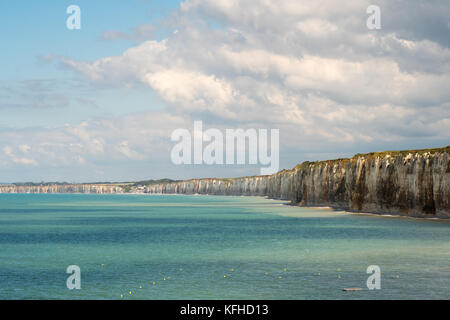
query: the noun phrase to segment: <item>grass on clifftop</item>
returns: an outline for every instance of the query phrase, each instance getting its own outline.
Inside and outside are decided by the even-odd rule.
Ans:
[[[445,152],[450,153],[450,146],[445,146],[447,147],[437,148],[422,149],[412,150],[390,151],[377,152],[373,152],[365,154],[355,154],[354,158],[363,157],[361,156],[372,157],[383,157],[387,155],[395,156],[402,155],[400,156],[405,156],[411,153],[412,154],[421,154],[428,153]]]
[[[439,152],[446,152],[450,154],[450,146],[445,146],[447,147],[437,148],[422,149],[412,150],[388,151],[376,152],[365,153],[365,154],[360,153],[356,154],[351,158],[342,158],[330,160],[317,161],[309,162],[311,161],[306,161],[302,163],[297,165],[294,169],[298,169],[305,168],[311,165],[316,166],[327,164],[332,164],[338,162],[348,162],[353,159],[356,159],[360,157],[373,158],[380,157],[378,158],[383,158],[387,155],[394,156],[406,156],[409,154],[420,154],[429,153],[433,154]]]

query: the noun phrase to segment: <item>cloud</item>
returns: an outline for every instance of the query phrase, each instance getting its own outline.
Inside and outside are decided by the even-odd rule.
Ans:
[[[120,39],[125,40],[129,40],[133,37],[129,34],[124,32],[118,31],[106,31],[102,33],[102,39],[108,41],[114,41]]]
[[[131,41],[142,41],[154,38],[154,33],[156,28],[152,25],[148,24],[142,24],[132,29],[130,33],[119,31],[112,30],[108,31],[104,31],[102,34],[102,39],[106,41],[126,40]]]
[[[20,164],[44,164],[56,166],[64,165],[68,166],[83,163],[119,162],[129,160],[170,159],[168,150],[171,132],[178,127],[185,127],[190,125],[185,119],[160,112],[148,112],[122,117],[84,121],[77,125],[70,125],[42,128],[6,129],[0,136],[0,146],[3,146],[3,161],[8,161]],[[12,147],[10,143],[14,143],[18,147]]]
[[[17,83],[9,83],[1,87],[0,88],[0,93],[4,95],[0,104],[0,108],[6,109],[7,108],[33,108],[37,109],[52,108],[62,108],[70,106],[70,100],[68,96],[61,91],[62,83],[61,83],[54,79],[27,79],[29,80],[24,80]]]
[[[118,147],[118,151],[129,159],[139,160],[143,160],[147,157],[146,156],[130,148],[129,143],[128,141],[121,141]]]
[[[27,154],[31,149],[32,148],[28,145],[26,144],[22,144],[24,145],[21,145],[18,147],[21,152],[25,154]]]
[[[448,17],[450,6],[446,1],[381,1],[382,30],[368,30],[366,25],[368,1],[349,2],[288,0],[275,3],[269,1],[187,0],[167,18],[164,25],[177,31],[160,40],[154,38],[155,27],[148,25],[138,26],[130,32],[108,31],[102,35],[105,40],[129,40],[138,42],[118,56],[107,56],[95,61],[81,61],[64,57],[49,56],[90,81],[92,86],[142,86],[155,92],[168,108],[161,112],[127,116],[123,118],[89,120],[76,126],[42,129],[29,140],[25,131],[6,134],[13,140],[31,146],[29,152],[39,164],[46,159],[68,163],[114,163],[122,161],[145,161],[169,154],[171,129],[180,127],[189,128],[194,120],[203,120],[207,126],[221,128],[279,128],[288,166],[300,161],[300,154],[335,153],[342,149],[352,153],[374,148],[443,144],[450,138],[448,127],[450,120],[450,52],[448,44]]]
[[[14,163],[28,166],[29,165],[38,165],[38,164],[35,160],[23,157],[17,156],[14,153],[12,147],[11,148],[8,144],[7,146],[3,147],[3,152],[6,156],[8,158]]]
[[[120,56],[102,58],[92,63],[64,60],[66,64],[85,75],[95,83],[144,83],[154,90],[167,104],[172,113],[199,116],[202,111],[207,116],[226,121],[250,122],[276,124],[281,123],[304,126],[304,133],[315,132],[320,118],[320,125],[326,124],[328,139],[342,140],[342,136],[348,136],[355,140],[368,136],[367,129],[366,110],[379,114],[388,106],[391,111],[406,110],[405,114],[417,117],[431,106],[443,109],[450,98],[450,72],[450,51],[440,43],[422,37],[402,39],[391,26],[385,26],[388,31],[374,32],[365,27],[367,2],[337,4],[333,1],[320,2],[286,1],[276,5],[263,1],[195,1],[183,2],[178,12],[175,27],[179,31],[160,41],[146,41],[126,51]],[[329,117],[317,117],[309,102],[315,97],[320,97],[329,104]],[[347,110],[340,115],[351,115],[353,127],[345,127],[334,121],[336,112]],[[376,129],[384,131],[384,123],[372,116],[373,135],[378,136]],[[209,28],[206,22],[213,19],[223,24],[220,28]],[[383,8],[392,8],[387,3],[381,2],[382,14],[387,16],[395,14]],[[427,11],[427,14],[442,15],[435,11]],[[339,104],[340,110],[331,110]],[[404,10],[417,6],[417,2]],[[407,119],[401,117],[399,125]],[[359,112],[349,112],[355,108]],[[434,122],[440,120],[436,115]],[[335,127],[337,134],[332,135]]]

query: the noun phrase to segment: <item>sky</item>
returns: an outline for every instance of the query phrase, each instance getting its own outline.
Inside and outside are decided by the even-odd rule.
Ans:
[[[183,1],[57,0],[33,1],[0,1],[0,182],[51,181],[83,182],[106,181],[125,181],[166,178],[229,177],[258,174],[259,165],[175,165],[170,157],[174,142],[169,138],[177,127],[192,130],[194,121],[202,120],[205,128],[280,129],[280,169],[293,167],[299,162],[345,157],[373,151],[442,147],[450,144],[450,2],[443,0],[318,1],[294,0],[277,1],[257,0],[189,0]],[[77,4],[81,10],[81,30],[68,30],[66,8]],[[372,30],[367,27],[367,7],[373,3],[380,8],[381,28]]]

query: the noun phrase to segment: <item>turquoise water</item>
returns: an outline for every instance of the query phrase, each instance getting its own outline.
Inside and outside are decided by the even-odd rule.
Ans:
[[[401,218],[357,215],[325,209],[290,207],[276,201],[253,197],[113,195],[0,195],[0,299],[419,299],[450,299],[450,221],[436,221]],[[70,265],[78,265],[81,269],[81,290],[67,290],[65,269]],[[378,265],[381,269],[381,290],[368,290],[366,268],[370,265]],[[359,287],[365,290],[358,292],[342,292],[347,287]]]

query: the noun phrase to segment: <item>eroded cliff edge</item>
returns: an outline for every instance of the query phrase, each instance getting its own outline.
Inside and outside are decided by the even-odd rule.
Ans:
[[[0,185],[0,193],[125,193],[129,192],[152,193],[230,195],[266,196],[275,199],[289,200],[293,204],[303,206],[327,206],[361,212],[398,214],[417,217],[450,218],[450,147],[408,151],[393,151],[356,155],[352,158],[303,163],[290,170],[284,170],[269,176],[257,176],[226,179],[218,178],[196,179],[183,181],[151,182],[128,184],[69,184],[28,186],[8,185]]]
[[[329,206],[354,211],[376,213],[388,213],[419,217],[427,217],[450,218],[450,147],[430,151],[424,150],[417,150],[413,152],[389,152],[358,155],[350,159],[342,159],[301,164],[291,170],[285,170],[269,176],[258,176],[229,179],[196,179],[178,182],[150,185],[145,188],[148,193],[162,193],[265,196],[275,199],[290,200],[292,204],[304,206]]]

